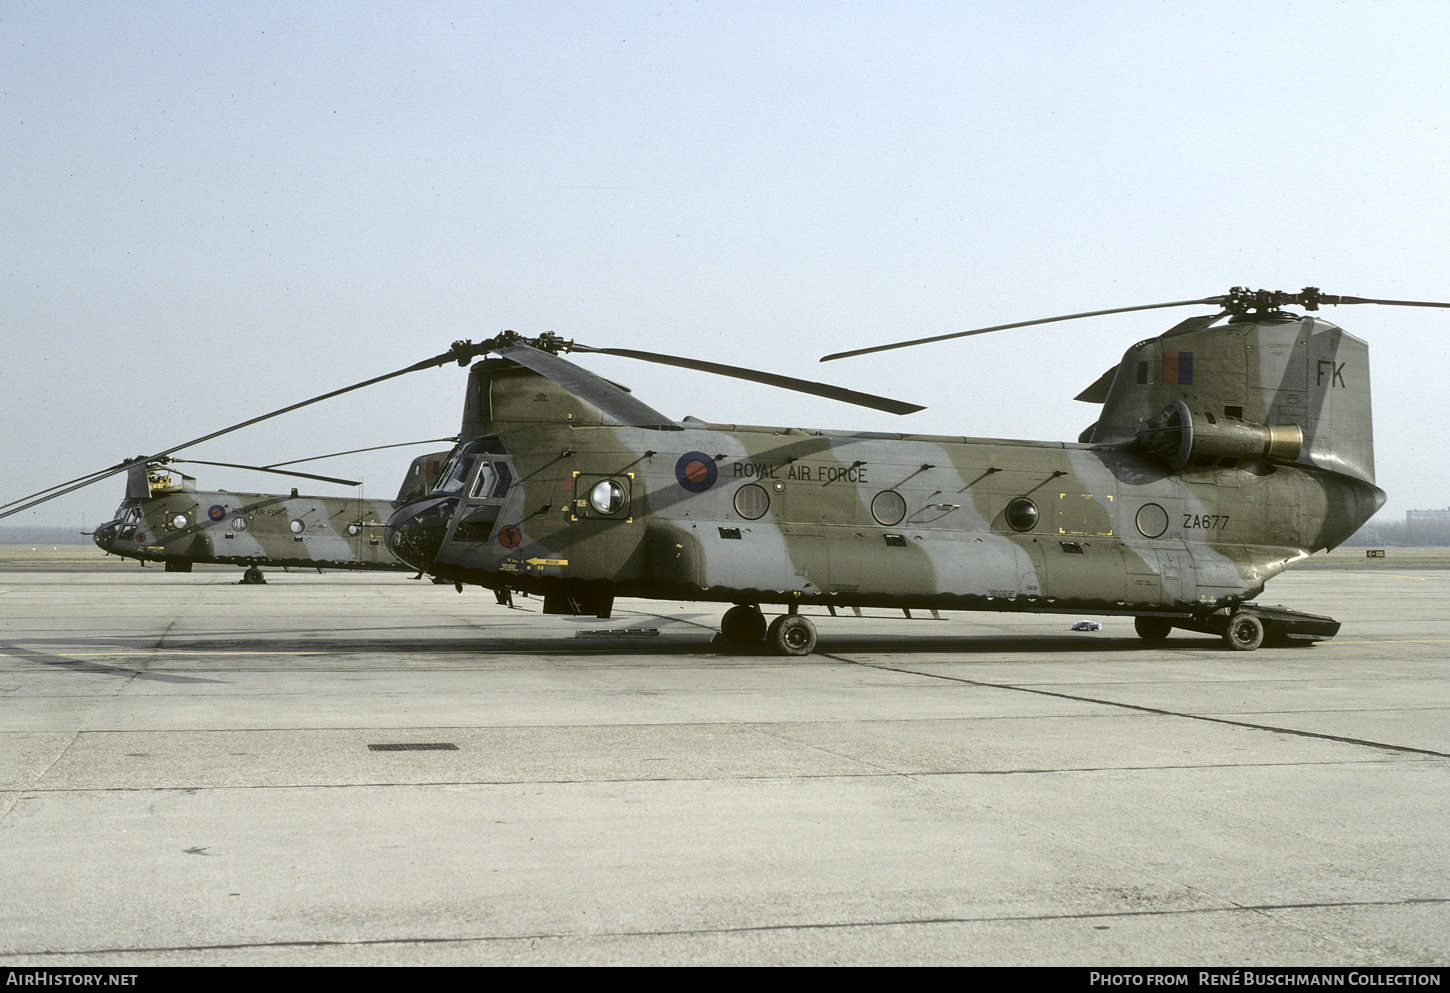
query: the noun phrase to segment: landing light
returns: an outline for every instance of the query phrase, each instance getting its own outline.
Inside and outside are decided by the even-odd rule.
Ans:
[[[588,499],[593,510],[602,515],[610,515],[615,513],[623,507],[626,495],[622,486],[617,481],[605,479],[597,483],[589,490]]]

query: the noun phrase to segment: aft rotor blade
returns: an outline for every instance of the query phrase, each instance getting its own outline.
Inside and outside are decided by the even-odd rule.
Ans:
[[[361,482],[357,481],[293,471],[258,466],[188,459],[167,459],[168,464],[191,464],[227,467],[258,471],[310,479],[350,486],[360,486]]]
[[[644,351],[575,345],[572,350],[614,355],[705,372],[764,384],[898,414],[912,413],[925,409],[922,405],[913,404],[821,383],[734,366]]]
[[[608,381],[563,358],[517,341],[509,344],[489,346],[488,351],[515,362],[551,380],[625,425],[638,427],[682,430],[680,425]]]
[[[1105,315],[1187,306],[1223,304],[1226,300],[1222,295],[1203,299],[1108,309],[1012,323],[910,340],[835,353],[822,357],[821,362],[900,348],[1004,330]]]
[[[460,352],[456,349],[384,375],[372,378],[244,421],[169,448],[150,456],[122,463],[84,477],[79,477],[71,483],[49,489],[6,505],[9,509],[0,512],[1,519],[34,507],[128,470],[138,462],[160,461],[175,452],[269,419],[331,398],[416,371],[434,367],[460,358]]]

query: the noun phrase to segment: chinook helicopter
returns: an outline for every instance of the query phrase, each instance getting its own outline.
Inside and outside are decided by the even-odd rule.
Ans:
[[[172,463],[223,465],[355,486],[356,481],[287,470],[272,466],[252,466],[178,459],[138,460],[128,467],[126,493],[112,520],[96,528],[92,539],[103,551],[142,562],[162,562],[167,572],[191,572],[195,562],[242,565],[244,584],[266,584],[262,566],[340,569],[410,569],[390,553],[382,539],[384,522],[398,506],[430,491],[449,453],[444,451],[414,458],[396,499],[390,502],[354,497],[300,495],[295,487],[289,495],[225,491],[197,492],[195,477],[167,468]]]
[[[1338,546],[1383,505],[1385,495],[1374,483],[1367,345],[1314,314],[1321,305],[1373,304],[1446,307],[1450,304],[1327,295],[1312,287],[1293,293],[1235,288],[1224,295],[1038,319],[839,353],[827,359],[1079,318],[1192,305],[1217,307],[1136,344],[1077,399],[1102,406],[1096,421],[1073,443],[870,432],[842,432],[673,420],[562,355],[609,354],[726,375],[899,413],[922,407],[789,377],[657,353],[588,346],[548,333],[532,339],[509,331],[477,344],[465,340],[414,365],[262,415],[151,457],[156,458],[258,421],[394,377],[452,362],[471,367],[458,446],[434,489],[399,506],[386,523],[386,544],[398,558],[438,581],[543,596],[545,612],[608,617],[619,596],[732,603],[720,622],[725,641],[791,655],[809,655],[818,637],[801,605],[858,611],[865,607],[1108,614],[1134,617],[1138,635],[1156,643],[1178,628],[1217,635],[1234,651],[1323,640],[1338,633],[1338,621],[1255,602],[1269,580],[1313,552]],[[123,463],[0,508],[0,518],[127,469]],[[762,606],[782,608],[768,624]]]
[[[493,353],[470,370],[459,449],[436,490],[399,508],[388,522],[387,539],[396,556],[444,581],[543,595],[546,612],[609,616],[615,596],[729,602],[720,631],[729,642],[803,656],[816,647],[817,631],[799,607],[1058,612],[1133,616],[1140,637],[1158,642],[1176,628],[1219,635],[1234,651],[1328,639],[1340,629],[1337,620],[1255,603],[1270,579],[1314,552],[1339,545],[1382,506],[1386,495],[1375,485],[1367,345],[1312,313],[1323,304],[1446,305],[1327,295],[1312,287],[1293,293],[1236,288],[1223,296],[1067,315],[839,353],[824,360],[1081,317],[1190,305],[1220,307],[1136,344],[1077,399],[1102,405],[1097,420],[1073,443],[813,430],[672,420],[560,358],[560,353],[597,352],[667,361],[660,356],[584,346],[550,335],[528,340],[512,333],[453,347],[458,362]],[[785,608],[767,624],[761,606]]]

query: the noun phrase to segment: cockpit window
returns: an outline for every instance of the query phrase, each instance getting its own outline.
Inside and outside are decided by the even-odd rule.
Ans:
[[[490,497],[495,476],[491,465],[487,462],[482,462],[469,495],[473,499],[481,499]]]
[[[436,494],[449,494],[459,492],[464,485],[474,461],[472,457],[458,457],[451,463],[442,477],[435,486],[432,492]]]
[[[494,464],[497,480],[492,493],[494,498],[501,498],[507,493],[511,480],[511,473],[506,463],[501,461]]]
[[[469,499],[474,500],[495,500],[503,498],[509,490],[512,474],[506,462],[500,461],[482,461],[475,479],[469,491]]]
[[[138,523],[144,518],[140,506],[133,506],[128,511],[125,518],[126,522],[131,523]]]

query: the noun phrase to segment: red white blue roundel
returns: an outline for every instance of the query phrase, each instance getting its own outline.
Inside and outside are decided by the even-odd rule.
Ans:
[[[685,490],[696,493],[704,492],[710,489],[716,481],[718,473],[715,461],[712,457],[702,452],[692,451],[681,456],[677,462],[675,469],[677,481]]]
[[[220,505],[212,505],[208,511],[208,517],[214,522],[220,521],[227,515],[224,507]]]

